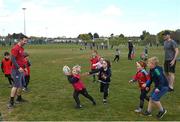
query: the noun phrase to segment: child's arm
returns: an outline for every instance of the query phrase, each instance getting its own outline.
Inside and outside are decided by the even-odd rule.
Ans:
[[[78,82],[80,80],[78,78],[74,77],[71,75],[67,75],[68,81],[73,84],[74,83]]]
[[[3,63],[4,62],[1,62],[1,69],[4,74]]]
[[[89,74],[90,75],[97,73],[101,70],[99,69],[95,69],[94,71],[90,71]]]
[[[163,77],[161,73],[158,69],[155,69],[155,75],[157,79],[155,82],[158,82],[159,81],[158,87],[157,85],[156,87],[157,89],[161,90],[162,86],[161,84],[163,81]]]

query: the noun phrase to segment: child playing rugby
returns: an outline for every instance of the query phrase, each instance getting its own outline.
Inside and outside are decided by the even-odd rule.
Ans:
[[[132,80],[129,81],[129,83],[131,83],[137,81],[138,81],[141,92],[140,97],[140,103],[138,108],[134,110],[134,111],[138,113],[142,111],[144,104],[144,100],[150,101],[149,100],[149,96],[148,98],[147,94],[149,90],[149,88],[146,88],[146,81],[147,83],[150,79],[149,75],[148,74],[145,69],[146,67],[146,63],[142,61],[138,61],[137,63],[136,61],[137,72],[135,76],[134,76]]]
[[[160,98],[165,95],[168,91],[168,85],[169,85],[167,80],[164,74],[162,67],[158,66],[159,61],[157,57],[153,57],[149,59],[148,60],[148,66],[150,69],[150,79],[152,80],[146,83],[146,87],[149,87],[151,84],[153,80],[154,84],[154,88],[151,94],[148,106],[147,111],[145,111],[144,115],[148,116],[152,116],[151,114],[153,105],[154,105],[159,109],[159,113],[157,114],[157,118],[161,119],[167,111],[162,105],[160,101]]]
[[[105,104],[107,103],[107,99],[109,92],[109,85],[111,81],[111,68],[110,68],[111,66],[109,61],[105,60],[104,60],[101,68],[99,69],[97,69],[88,73],[89,74],[99,73],[98,75],[98,79],[100,82],[100,92],[104,93],[103,94],[103,103]]]
[[[84,84],[80,78],[81,77],[80,74],[81,70],[81,66],[77,65],[72,68],[72,72],[68,72],[64,74],[67,76],[68,80],[72,85],[74,89],[73,97],[77,105],[76,104],[76,108],[82,108],[82,106],[79,99],[79,94],[81,94],[85,97],[89,99],[92,103],[94,105],[96,105],[96,103],[92,96],[89,95],[86,89]]]

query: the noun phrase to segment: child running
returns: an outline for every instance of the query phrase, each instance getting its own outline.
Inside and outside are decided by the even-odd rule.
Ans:
[[[115,54],[114,63],[115,61],[118,62],[120,58],[120,50],[118,49],[116,49]]]
[[[81,94],[85,97],[89,99],[92,103],[94,105],[96,105],[96,103],[92,96],[89,95],[86,89],[84,84],[80,78],[81,77],[80,74],[81,70],[81,66],[77,65],[72,68],[72,72],[68,72],[64,74],[67,76],[68,80],[72,85],[74,89],[73,97],[76,103],[76,108],[82,108],[82,106],[79,99],[79,94]]]
[[[148,116],[152,116],[151,114],[153,105],[155,106],[159,109],[159,113],[155,116],[160,119],[165,115],[167,111],[162,105],[160,101],[160,98],[166,94],[167,93],[169,88],[168,87],[168,82],[163,72],[163,71],[162,67],[158,66],[159,61],[157,57],[153,57],[149,59],[148,60],[148,66],[150,69],[150,75],[151,81],[150,81],[146,83],[146,87],[149,87],[151,84],[153,80],[154,84],[154,88],[151,94],[148,106],[147,111],[144,112],[144,115]]]
[[[10,53],[9,52],[5,52],[4,55],[4,57],[1,63],[1,67],[2,71],[5,75],[5,77],[7,77],[9,82],[9,86],[11,89],[13,81],[13,80],[11,76],[12,63],[10,57]]]
[[[145,71],[146,65],[146,63],[142,61],[137,61],[139,62],[136,62],[137,71],[136,75],[128,82],[130,83],[138,81],[141,92],[140,96],[140,100],[139,107],[137,109],[133,110],[138,113],[142,112],[144,104],[144,100],[150,101],[149,100],[149,96],[148,98],[147,94],[149,90],[149,88],[146,88],[146,81],[147,83],[150,79],[150,78],[146,70]]]
[[[107,103],[107,99],[109,92],[109,87],[111,80],[111,66],[109,61],[105,60],[104,59],[102,67],[99,69],[97,69],[88,73],[89,75],[90,73],[90,75],[95,73],[99,73],[98,76],[98,77],[100,84],[100,92],[104,93],[103,94],[103,103],[105,104]]]

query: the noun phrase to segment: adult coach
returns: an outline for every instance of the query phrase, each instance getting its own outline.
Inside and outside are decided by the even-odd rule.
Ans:
[[[128,60],[132,60],[131,54],[132,54],[133,49],[133,45],[130,39],[128,42],[128,50],[129,48],[128,56]]]
[[[169,31],[165,31],[163,34],[164,44],[165,58],[164,67],[165,73],[169,83],[169,91],[173,91],[174,89],[175,76],[175,72],[176,60],[179,52],[177,43],[172,39],[171,38],[170,33]]]
[[[14,106],[14,99],[17,94],[17,98],[16,101],[17,103],[24,102],[26,101],[23,98],[22,100],[21,94],[24,81],[24,72],[26,69],[25,63],[24,60],[24,50],[23,46],[28,43],[28,37],[22,34],[20,34],[19,37],[20,40],[19,41],[16,45],[15,44],[11,50],[11,55],[12,65],[13,63],[12,68],[12,72],[11,74],[14,81],[13,86],[11,90],[10,99],[8,106],[8,108],[13,108]]]

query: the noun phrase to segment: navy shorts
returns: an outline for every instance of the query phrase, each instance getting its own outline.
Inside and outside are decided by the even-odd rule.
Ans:
[[[11,75],[13,79],[14,83],[13,81],[13,87],[20,88],[22,88],[24,86],[25,82],[24,73],[20,73],[17,69],[12,69],[12,71]]]
[[[162,89],[157,93],[155,93],[155,88],[151,94],[151,99],[154,101],[160,101],[160,99],[163,95],[167,93],[169,88],[167,87],[162,87]]]

